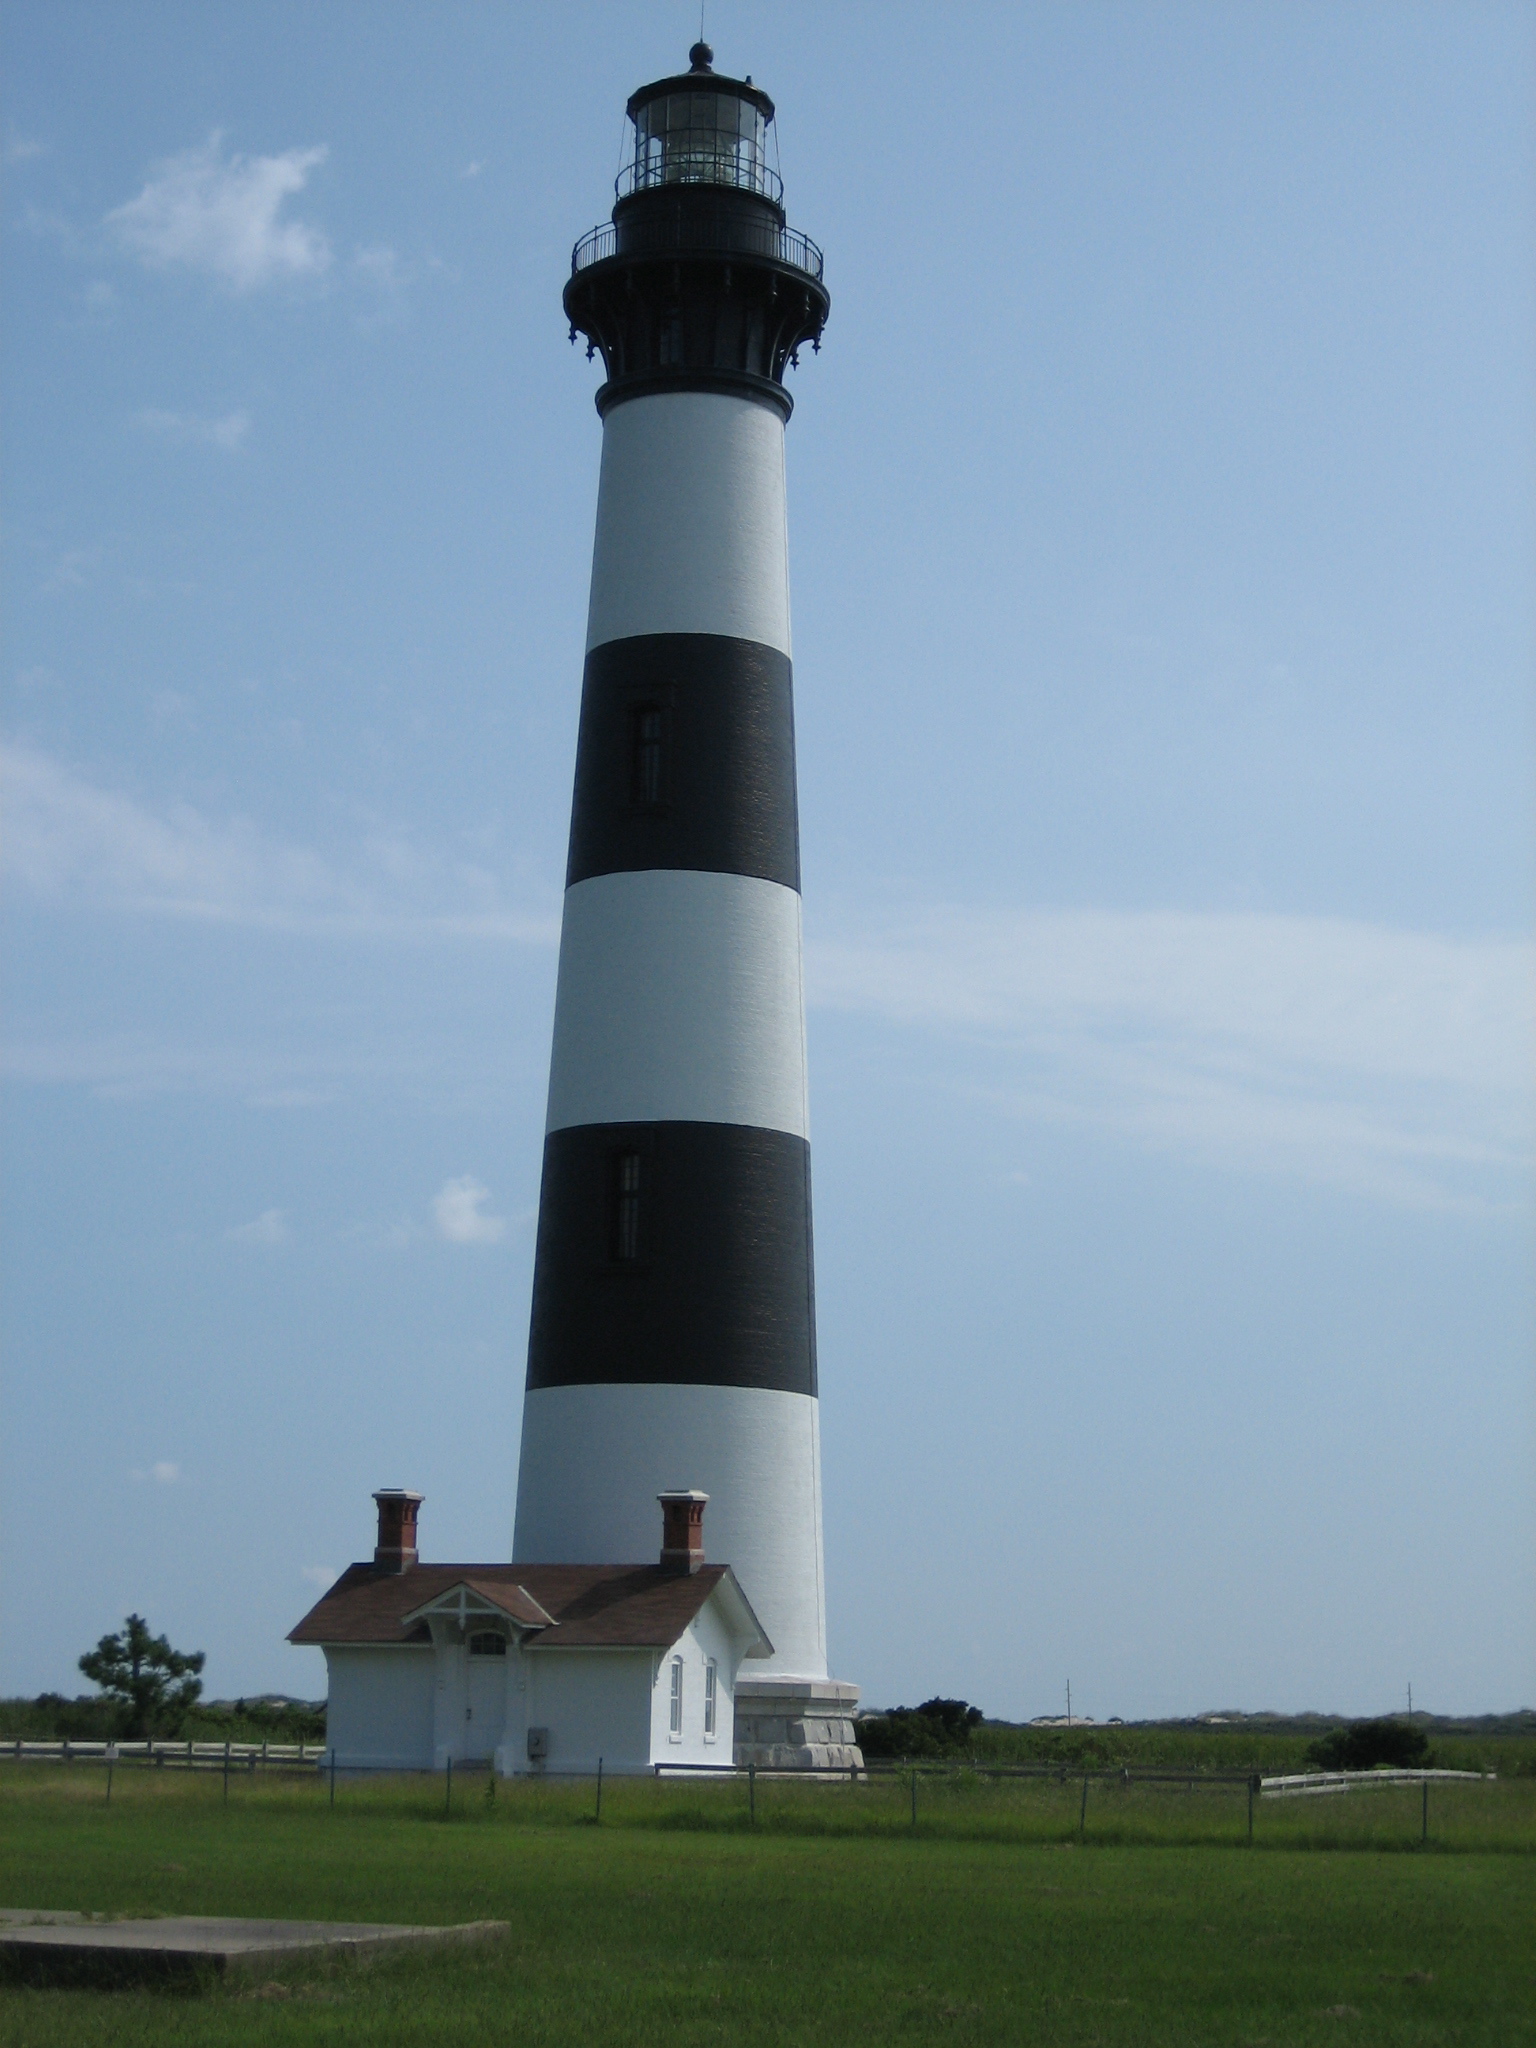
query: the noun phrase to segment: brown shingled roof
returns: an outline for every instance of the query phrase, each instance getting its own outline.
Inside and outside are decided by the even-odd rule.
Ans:
[[[461,1583],[524,1624],[540,1630],[527,1646],[670,1648],[724,1579],[755,1624],[756,1619],[727,1565],[706,1565],[688,1574],[653,1565],[418,1564],[402,1572],[381,1570],[370,1563],[354,1563],[290,1633],[289,1641],[302,1645],[387,1645],[430,1640],[425,1621],[406,1619]],[[771,1646],[758,1625],[765,1649],[750,1654],[771,1654]]]

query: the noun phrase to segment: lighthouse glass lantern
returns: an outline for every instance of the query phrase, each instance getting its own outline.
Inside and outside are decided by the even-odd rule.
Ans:
[[[620,173],[612,217],[577,242],[563,300],[572,335],[602,357],[602,452],[551,1060],[514,1543],[518,1560],[605,1563],[648,1555],[656,1496],[695,1488],[711,1496],[711,1556],[732,1566],[773,1647],[737,1698],[737,1761],[782,1767],[855,1762],[851,1688],[828,1679],[784,452],[792,401],[783,381],[803,343],[817,344],[829,311],[819,247],[788,227],[770,151],[774,105],[751,81],[721,78],[701,42],[686,73],[655,81],[629,100],[634,146]]]
[[[628,109],[634,132],[633,160],[619,180],[620,195],[671,184],[714,184],[754,192],[778,202],[782,182],[767,160],[768,133],[775,114],[770,98],[747,82],[738,84],[695,72],[686,78],[662,81],[633,96]]]

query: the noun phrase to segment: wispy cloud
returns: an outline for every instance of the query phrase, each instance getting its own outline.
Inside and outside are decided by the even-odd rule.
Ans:
[[[306,1565],[301,1568],[301,1577],[322,1592],[327,1591],[339,1575],[336,1568],[323,1565]]]
[[[507,906],[497,877],[477,863],[423,848],[402,834],[372,832],[348,847],[340,861],[271,836],[245,818],[213,818],[187,804],[153,808],[78,774],[37,748],[0,746],[7,824],[3,852],[8,881],[29,894],[52,903],[301,934],[349,933],[392,938],[458,937],[553,945],[559,933],[555,911],[525,911]]]
[[[147,1469],[136,1468],[132,1470],[130,1476],[136,1482],[142,1483],[146,1481],[167,1486],[177,1483],[182,1475],[178,1463],[168,1461],[158,1461]]]
[[[33,159],[45,153],[45,145],[36,140],[18,135],[13,135],[6,145],[4,154],[6,163],[14,164]]]
[[[185,267],[209,273],[234,291],[247,292],[278,280],[320,276],[330,267],[333,255],[326,235],[315,225],[281,217],[288,201],[303,190],[313,170],[326,160],[326,147],[296,148],[271,156],[224,155],[221,133],[215,132],[205,144],[157,163],[138,196],[106,215],[106,224],[124,248],[152,268]]]
[[[357,278],[382,293],[393,294],[402,289],[406,281],[405,268],[396,250],[388,245],[373,245],[357,248],[351,261],[351,268]]]
[[[133,424],[139,429],[181,445],[194,444],[210,446],[228,452],[235,452],[243,446],[250,432],[251,422],[248,414],[241,409],[213,418],[154,408],[145,408],[133,415]]]
[[[1500,938],[1462,940],[1333,919],[1259,915],[971,910],[928,906],[814,944],[807,960],[812,1001],[919,1030],[952,1048],[945,1077],[1024,1121],[1078,1123],[1228,1166],[1288,1173],[1397,1201],[1472,1208],[1504,1205],[1528,1174],[1533,955],[1527,943]]]
[[[226,1237],[235,1242],[269,1247],[285,1244],[290,1240],[291,1234],[285,1211],[280,1208],[269,1208],[251,1221],[226,1231]]]
[[[490,1200],[490,1191],[471,1174],[447,1181],[434,1198],[432,1206],[437,1233],[445,1241],[457,1244],[488,1244],[500,1241],[507,1232],[508,1219],[487,1212],[485,1205]]]

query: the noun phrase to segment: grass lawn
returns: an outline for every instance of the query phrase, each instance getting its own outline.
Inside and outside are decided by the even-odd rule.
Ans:
[[[452,1819],[442,1816],[442,1780],[343,1783],[332,1811],[317,1781],[235,1781],[226,1807],[219,1779],[119,1769],[109,1809],[99,1769],[0,1766],[0,1904],[134,1913],[194,1912],[380,1920],[508,1919],[513,1933],[501,1946],[183,1994],[0,1989],[0,2039],[10,2048],[49,2043],[491,2042],[668,2044],[1033,2043],[1536,2044],[1536,1785],[1525,1782],[1431,1793],[1431,1846],[1420,1849],[1418,1792],[1375,1791],[1334,1800],[1261,1802],[1251,1851],[1241,1794],[1092,1790],[1085,1837],[1079,1846],[1080,1785],[922,1786],[916,1831],[904,1789],[759,1785],[755,1831],[740,1786],[612,1784],[600,1828],[591,1825],[592,1787],[501,1786],[488,1804],[482,1779],[461,1782]]]

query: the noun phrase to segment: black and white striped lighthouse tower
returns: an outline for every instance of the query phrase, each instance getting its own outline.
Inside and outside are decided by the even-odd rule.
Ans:
[[[600,1562],[652,1552],[658,1492],[695,1487],[709,1493],[708,1553],[733,1566],[775,1646],[771,1661],[744,1670],[736,1692],[738,1757],[779,1764],[851,1761],[853,1688],[827,1679],[798,837],[784,475],[785,368],[820,335],[830,307],[817,246],[788,228],[769,154],[774,107],[758,87],[717,75],[701,42],[686,74],[659,80],[631,97],[632,145],[611,220],[578,243],[563,305],[608,372],[597,398],[603,444],[550,1079],[515,1536],[517,1559]]]

